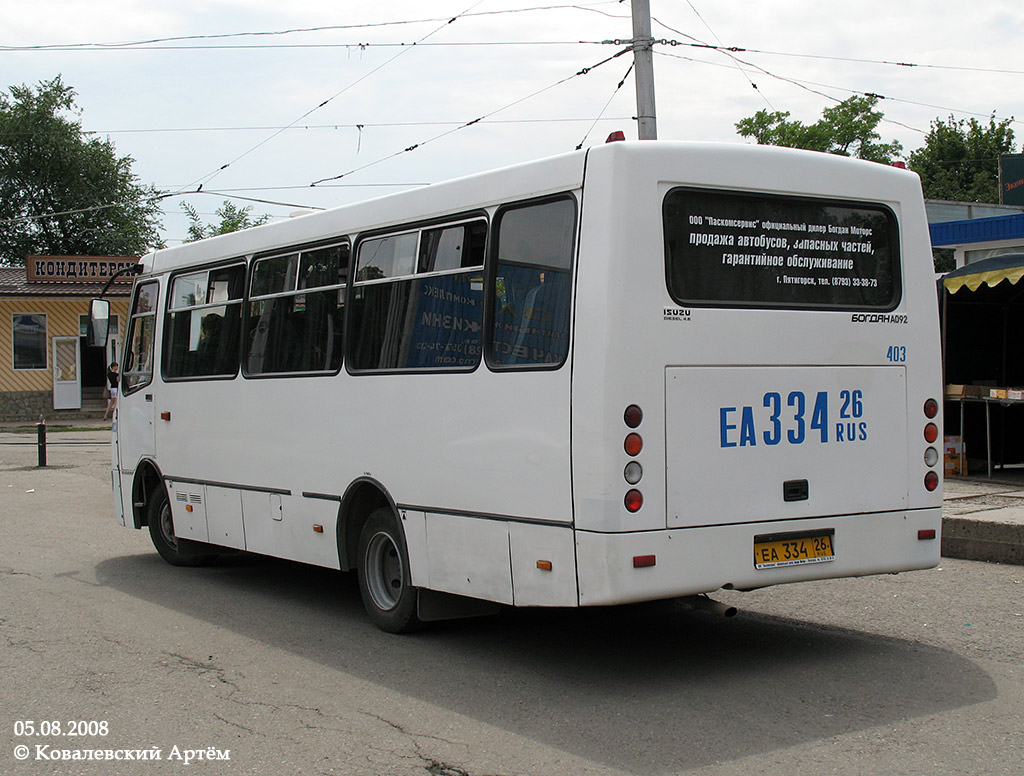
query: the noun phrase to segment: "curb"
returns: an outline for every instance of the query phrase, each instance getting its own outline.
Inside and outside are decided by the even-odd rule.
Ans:
[[[945,557],[1019,565],[1024,565],[1024,525],[978,520],[961,517],[943,517],[942,524],[941,555]]]

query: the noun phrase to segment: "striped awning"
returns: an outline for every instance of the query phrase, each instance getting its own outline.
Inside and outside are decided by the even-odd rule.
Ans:
[[[949,293],[956,293],[966,286],[971,291],[975,291],[983,285],[993,287],[1006,280],[1016,285],[1024,275],[1024,253],[1013,253],[994,257],[965,265],[947,274],[943,279],[943,285]]]

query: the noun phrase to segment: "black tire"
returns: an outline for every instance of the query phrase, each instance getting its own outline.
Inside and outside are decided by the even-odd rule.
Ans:
[[[218,558],[216,554],[202,552],[203,544],[175,537],[169,502],[165,489],[160,485],[152,495],[148,509],[148,521],[151,540],[160,556],[171,565],[192,567],[208,565]]]
[[[418,591],[410,583],[408,556],[401,529],[391,509],[381,508],[371,514],[361,530],[358,549],[358,580],[363,603],[372,621],[382,630],[392,633],[407,633],[421,628],[422,624],[417,615]]]

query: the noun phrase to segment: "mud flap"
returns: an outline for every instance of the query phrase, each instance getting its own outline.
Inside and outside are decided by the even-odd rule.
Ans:
[[[418,592],[417,615],[422,622],[437,621],[482,616],[497,614],[501,608],[501,604],[489,601],[420,588]]]

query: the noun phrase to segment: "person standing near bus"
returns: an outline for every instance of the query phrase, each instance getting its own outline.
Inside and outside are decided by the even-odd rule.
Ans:
[[[106,375],[109,388],[109,401],[103,419],[106,420],[109,414],[113,412],[116,407],[118,395],[119,377],[118,366],[118,362],[112,362],[108,368]]]

